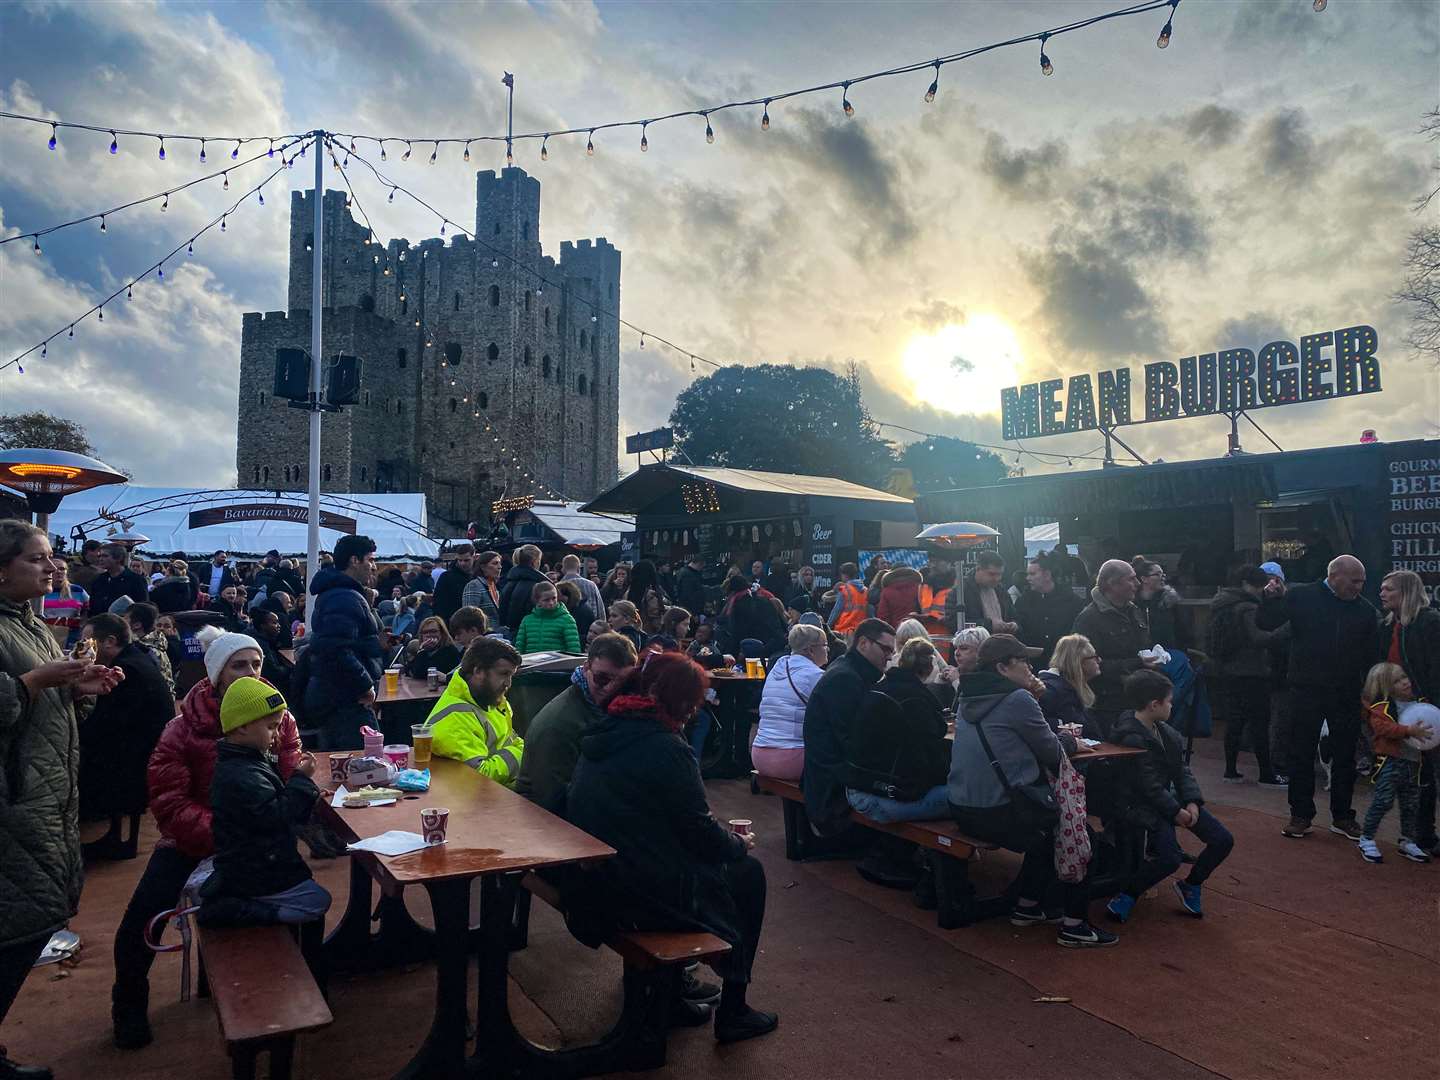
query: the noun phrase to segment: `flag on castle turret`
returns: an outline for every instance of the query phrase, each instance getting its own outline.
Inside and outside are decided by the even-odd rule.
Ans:
[[[514,78],[513,73],[505,72],[501,82],[508,87],[513,88],[514,84]]]

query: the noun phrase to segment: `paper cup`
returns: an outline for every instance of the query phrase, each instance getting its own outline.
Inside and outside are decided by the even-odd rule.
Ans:
[[[346,781],[346,769],[352,754],[340,752],[332,752],[329,756],[329,764],[331,783],[338,786]]]
[[[752,831],[753,821],[746,819],[732,819],[727,822],[730,830],[737,835],[744,835]]]
[[[438,845],[445,843],[448,824],[448,817],[450,812],[448,808],[425,808],[420,811],[422,837],[427,845]]]
[[[409,760],[410,746],[406,744],[386,744],[383,750],[386,760],[398,769],[403,770],[409,767]]]

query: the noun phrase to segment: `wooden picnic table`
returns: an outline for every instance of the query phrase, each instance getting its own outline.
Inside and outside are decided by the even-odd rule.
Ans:
[[[407,702],[431,702],[439,699],[444,691],[443,685],[434,689],[429,688],[428,679],[410,677],[402,674],[399,678],[397,690],[393,692],[389,691],[384,677],[378,682],[376,689],[376,705],[382,708],[389,705],[395,705]]]
[[[757,709],[765,678],[732,673],[727,669],[710,670],[711,684],[720,700],[713,712],[717,729],[715,736],[719,748],[714,759],[702,762],[702,774],[705,779],[730,779],[749,776],[752,766],[749,747],[751,723],[757,719]]]
[[[357,809],[333,808],[328,797],[321,799],[319,815],[348,843],[395,829],[419,833],[421,807],[448,807],[447,843],[393,858],[360,852],[352,853],[351,896],[345,913],[326,946],[342,962],[348,952],[375,947],[369,930],[371,877],[395,900],[405,885],[422,885],[430,896],[435,924],[433,950],[437,968],[435,1013],[429,1035],[399,1078],[457,1077],[466,1074],[467,965],[473,942],[469,924],[471,882],[481,879],[481,923],[478,935],[479,983],[476,1054],[468,1068],[484,1072],[484,1063],[500,1060],[522,1039],[510,1018],[507,1000],[508,961],[517,890],[526,871],[604,860],[616,854],[613,849],[498,783],[453,760],[432,758],[430,792],[404,797],[391,806]],[[329,777],[328,755],[321,754],[316,776]]]

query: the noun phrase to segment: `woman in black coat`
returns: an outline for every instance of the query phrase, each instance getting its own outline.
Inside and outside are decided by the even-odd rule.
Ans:
[[[1412,571],[1394,571],[1382,580],[1380,596],[1384,618],[1380,625],[1375,660],[1397,662],[1410,678],[1416,697],[1435,702],[1440,698],[1440,612],[1428,605],[1429,598],[1421,577]],[[1423,754],[1419,780],[1419,803],[1415,843],[1432,854],[1440,850],[1435,823],[1437,791],[1435,753]]]
[[[679,733],[704,700],[709,678],[694,662],[678,653],[661,653],[625,674],[611,695],[604,719],[591,724],[581,742],[581,755],[568,791],[567,816],[574,824],[616,849],[617,855],[584,876],[583,904],[608,922],[633,929],[710,932],[731,944],[731,952],[712,964],[724,983],[715,1019],[715,1036],[722,1044],[765,1034],[777,1027],[778,1017],[747,1006],[746,994],[764,915],[766,884],[763,866],[747,852],[754,846],[754,834],[736,835],[715,820],[709,808],[696,760]]]

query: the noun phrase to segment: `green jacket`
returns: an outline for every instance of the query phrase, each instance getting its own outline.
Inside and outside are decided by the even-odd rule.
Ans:
[[[545,609],[537,607],[524,617],[514,639],[515,646],[522,654],[550,651],[578,654],[582,652],[576,625],[568,610],[558,603],[555,608]]]
[[[579,757],[581,736],[591,723],[603,717],[602,713],[590,706],[579,688],[572,684],[548,702],[532,719],[527,729],[525,751],[514,790],[547,809],[554,809],[559,796],[569,784]]]
[[[69,689],[52,688],[31,696],[19,677],[38,666],[63,658],[51,632],[27,606],[0,599],[0,774],[0,949],[50,934],[61,927],[76,913],[83,880],[78,823],[78,732]]]

